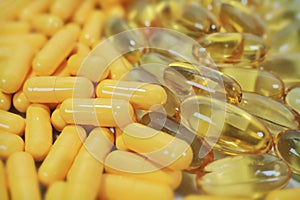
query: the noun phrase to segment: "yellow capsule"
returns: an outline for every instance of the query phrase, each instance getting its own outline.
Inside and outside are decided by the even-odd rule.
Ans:
[[[26,96],[23,91],[24,90],[20,90],[14,94],[13,99],[13,105],[16,110],[22,113],[25,113],[27,109],[30,105],[31,103]]]
[[[130,200],[135,199],[154,200],[152,199],[161,200],[170,200],[174,199],[174,195],[172,189],[168,186],[164,184],[160,183],[155,183],[153,182],[126,176],[111,174],[104,174],[102,177],[100,190],[99,195],[100,199],[105,199],[110,200],[117,199]]]
[[[300,85],[296,85],[293,87],[289,88],[289,90],[288,90],[284,100],[285,100],[286,105],[287,105],[299,114],[297,115],[300,115]]]
[[[37,53],[33,61],[32,62],[32,67],[35,73],[42,76],[50,75],[55,72],[55,71],[59,66],[62,61],[68,56],[76,44],[76,41],[79,34],[79,27],[76,25],[71,25],[67,26],[56,32],[40,51]],[[56,48],[59,47],[61,48]]]
[[[104,9],[104,12],[107,19],[109,18],[118,17],[125,18],[126,14],[127,11],[125,10],[124,6],[123,6],[119,4],[114,4],[114,5]]]
[[[9,200],[8,192],[8,188],[6,187],[8,187],[6,177],[6,172],[4,166],[4,164],[2,160],[0,160],[0,199],[5,200]]]
[[[157,165],[153,163],[147,159],[135,153],[126,151],[116,150],[107,155],[105,162],[105,171],[108,173],[116,174],[133,177],[140,179],[143,179],[159,183],[165,184],[169,186],[173,189],[177,188],[181,182],[182,178],[182,172],[179,170],[171,170]],[[120,163],[124,163],[121,166]]]
[[[1,145],[0,154],[0,158],[5,159],[6,159],[12,154],[19,151],[23,151],[24,149],[24,143],[23,139],[19,136],[6,131],[0,130],[0,147]]]
[[[66,21],[71,18],[72,15],[76,9],[80,4],[81,0],[53,0],[50,7],[50,13],[56,16],[57,16],[65,21]]]
[[[153,106],[158,105],[156,104],[162,105],[166,103],[167,99],[167,95],[163,87],[159,85],[140,82],[127,81],[109,80],[103,80],[97,85],[96,91],[97,97],[103,98],[122,99],[128,100],[136,109],[149,109]]]
[[[112,7],[119,4],[123,2],[125,0],[105,0],[107,1],[98,0],[98,4],[99,4],[101,8],[106,9],[110,7]]]
[[[250,11],[247,7],[236,1],[228,0],[222,0],[219,18],[222,25],[228,33],[229,32],[252,33],[256,35],[261,36],[265,33],[265,24],[263,24],[262,20],[254,13]]]
[[[50,120],[50,112],[49,107],[46,106],[41,104],[31,104],[28,108],[26,112],[26,117],[25,140],[25,151],[31,154],[33,157],[35,161],[41,161],[45,158],[49,151],[52,145],[52,128]]]
[[[25,152],[16,152],[9,157],[6,164],[7,173],[10,192],[12,200],[26,199],[37,200],[41,200],[41,195],[37,176],[36,167],[34,161],[32,157],[29,153]]]
[[[185,125],[191,128],[201,137],[204,137],[207,142],[215,149],[223,153],[234,155],[264,153],[268,152],[272,146],[272,135],[262,122],[247,112],[236,106],[213,98],[202,96],[193,96],[186,99],[181,105],[181,122]]]
[[[123,56],[118,58],[109,65],[109,73],[108,77],[109,79],[118,80],[123,79],[121,78],[127,74],[133,67],[131,63],[124,57]]]
[[[176,61],[175,58],[171,57],[172,56],[167,56],[161,53],[153,52],[150,52],[146,53],[140,58],[139,63],[143,69],[144,69],[143,65],[147,65],[145,66],[146,68],[148,64],[151,65],[149,64],[157,63],[163,65],[169,65],[171,63]],[[149,67],[150,69],[150,66]]]
[[[52,75],[53,76],[68,77],[70,76],[69,70],[67,68],[67,60],[64,60],[57,69]]]
[[[65,196],[65,192],[67,183],[63,181],[57,181],[53,183],[48,187],[48,188],[45,194],[45,200],[51,200],[66,199],[64,198]]]
[[[76,53],[69,57],[68,61],[67,62],[67,67],[66,65],[68,72],[69,70],[70,75],[76,76],[77,75],[84,60],[84,58],[85,60],[87,56],[86,54]]]
[[[120,128],[116,127],[115,128],[115,144],[117,149],[127,151],[125,150],[129,150],[124,143],[122,136],[123,132]]]
[[[164,132],[156,130],[141,124],[137,123],[133,123],[126,126],[123,130],[122,138],[126,147],[133,151],[141,154],[154,162],[159,164],[164,167],[167,167],[172,169],[177,170],[187,169],[191,163],[193,158],[193,153],[191,148],[188,143],[182,140],[172,136]]]
[[[22,136],[24,132],[25,128],[25,120],[19,115],[8,111],[0,110],[0,129],[1,131],[5,131],[18,135]]]
[[[72,21],[80,25],[83,25],[86,21],[90,14],[93,10],[95,6],[95,1],[93,0],[84,0],[86,1],[82,1],[79,6],[76,10],[74,14],[72,16]]]
[[[41,183],[45,185],[50,185],[56,181],[63,180],[66,176],[74,160],[86,137],[86,132],[82,127],[78,126],[66,126],[55,141],[48,154],[42,163],[38,171],[38,176]]]
[[[8,59],[6,64],[0,68],[0,90],[1,90],[6,93],[11,94],[16,92],[21,88],[24,81],[31,68],[31,62],[34,55],[33,49],[29,46],[23,43],[16,45],[14,49],[11,53],[12,54]],[[18,59],[15,58],[17,57]]]
[[[117,127],[115,126],[123,127],[131,122],[135,121],[135,114],[133,109],[129,102],[119,99],[104,99],[98,98],[94,99],[90,98],[75,98],[73,99],[67,99],[61,104],[60,111],[61,116],[66,123],[71,124],[77,124],[98,126],[105,127]]]
[[[300,192],[300,188],[287,188],[289,189],[276,190],[269,192],[265,198],[265,200],[284,200],[295,199],[299,198]]]
[[[83,29],[79,38],[79,42],[80,42],[87,45],[88,46],[92,47],[94,44],[100,40],[103,27],[104,23],[104,19],[105,17],[103,12],[101,11],[103,10],[95,10],[90,13],[90,14],[83,27]]]
[[[32,0],[26,1],[19,1],[11,0],[7,0],[5,1],[1,1],[0,4],[0,10],[2,10],[2,12],[0,14],[0,21],[7,20],[12,20],[16,18],[17,18],[17,16],[22,10],[25,7],[32,2],[30,1]]]
[[[56,16],[48,14],[42,14],[35,16],[31,21],[32,27],[37,31],[42,33],[47,36],[53,36],[58,30],[62,28],[64,24],[63,20]]]
[[[62,131],[65,126],[67,126],[67,124],[63,119],[60,114],[60,106],[59,106],[52,112],[51,117],[51,122],[52,126],[56,129],[54,130],[61,131]]]
[[[48,76],[44,76],[38,77],[32,77],[26,80],[23,87],[23,91],[30,102],[39,103],[60,103],[68,98],[76,97],[80,97],[85,98],[92,97],[94,92],[94,87],[92,83],[87,79],[83,77],[68,77]]]
[[[214,14],[215,16],[219,16],[220,11],[221,7],[221,1],[217,0],[200,0],[202,1],[197,1],[198,4],[202,7],[208,10]]]
[[[251,200],[251,198],[243,198],[227,197],[221,196],[205,195],[199,195],[193,194],[195,195],[189,195],[185,197],[184,196],[184,200]]]
[[[277,101],[271,99],[267,97],[262,96],[258,94],[245,92],[244,91],[242,101],[237,105],[259,119],[269,129],[271,133],[275,136],[280,132],[284,130],[291,129],[298,129],[300,126],[297,120],[297,116],[287,107],[283,104]]]
[[[73,55],[74,54],[79,54],[88,55],[91,51],[90,47],[82,43],[78,42],[77,41],[76,45],[71,54]]]
[[[5,111],[9,110],[11,106],[11,102],[12,96],[11,94],[7,94],[3,93],[0,89],[0,108],[1,110],[5,110]]]
[[[196,181],[198,188],[208,194],[226,197],[251,198],[256,199],[261,198],[268,193],[276,189],[281,189],[287,184],[290,179],[291,175],[290,169],[288,167],[280,158],[267,154],[258,154],[256,155],[230,156],[215,161],[209,164],[203,169],[203,173],[199,173],[197,176]]]
[[[91,131],[85,142],[81,148],[72,165],[67,175],[67,184],[65,192],[65,199],[71,199],[69,200],[78,199],[96,199],[101,183],[101,179],[104,167],[103,165],[104,159],[111,150],[114,144],[114,138],[112,134],[108,129],[104,128],[96,128]]]
[[[35,18],[37,14],[44,12],[46,12],[49,8],[51,4],[51,0],[41,0],[37,1],[33,1],[28,4],[19,14],[19,19],[23,21],[29,21]]]
[[[263,39],[253,34],[247,33],[235,33],[219,32],[221,33],[216,33],[208,35],[202,38],[198,41],[201,47],[193,49],[195,56],[201,58],[202,52],[206,50],[208,54],[215,62],[219,64],[224,63],[239,63],[244,64],[244,63],[248,64],[255,63],[261,61],[264,57],[266,53],[267,49],[266,45]]]
[[[19,21],[14,21],[10,22],[0,22],[0,35],[7,35],[24,34],[29,33],[30,29],[30,24],[25,22]]]

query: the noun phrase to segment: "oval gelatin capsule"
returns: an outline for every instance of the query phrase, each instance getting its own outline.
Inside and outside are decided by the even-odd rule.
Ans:
[[[44,12],[48,10],[50,5],[51,5],[51,0],[42,0],[38,1],[32,1],[23,9],[22,10],[19,14],[19,18],[23,21],[28,21],[36,17],[36,15],[42,12]]]
[[[265,126],[269,129],[271,133],[275,136],[280,132],[284,130],[291,129],[298,129],[299,123],[295,114],[287,107],[283,104],[279,102],[258,94],[244,92],[242,100],[237,106],[245,110],[254,116],[255,116],[264,123]]]
[[[51,117],[51,123],[54,129],[58,131],[62,131],[65,126],[67,126],[67,124],[63,119],[61,116],[60,111],[60,106],[61,105],[57,106],[55,110],[52,112]]]
[[[284,84],[280,78],[276,75],[270,72],[256,69],[243,68],[235,67],[225,67],[220,69],[221,71],[222,72],[229,76],[230,76],[236,80],[240,85],[241,86],[243,91],[252,92],[254,92],[270,98],[278,100],[283,96],[284,92]]]
[[[265,198],[265,200],[282,200],[297,199],[299,197],[300,193],[300,188],[288,188],[280,190],[275,190],[269,193]]]
[[[288,90],[286,95],[285,98],[285,102],[286,104],[300,115],[300,85],[297,85],[293,87]]]
[[[0,89],[0,108],[1,110],[5,110],[6,111],[10,109],[11,105],[11,99],[12,95],[3,93]]]
[[[263,39],[255,35],[247,33],[234,33],[222,32],[220,33],[216,33],[208,35],[202,38],[198,41],[201,46],[200,48],[193,48],[194,54],[197,58],[205,50],[211,57],[215,62],[219,64],[224,63],[245,63],[249,64],[257,62],[262,60],[266,53],[266,45]]]
[[[33,28],[39,32],[40,32],[47,36],[53,36],[57,31],[63,27],[64,23],[62,19],[56,16],[48,14],[41,14],[36,16],[31,20],[32,26]]]
[[[25,120],[19,115],[8,111],[0,110],[0,130],[3,131],[9,132],[15,134],[22,136],[24,134],[25,126]]]
[[[0,147],[1,145],[0,152],[0,158],[5,159],[6,159],[11,155],[16,152],[25,150],[24,149],[24,142],[22,138],[18,135],[13,134],[9,132],[3,131],[1,129],[0,134]]]
[[[206,193],[226,197],[237,197],[260,198],[269,192],[274,190],[283,188],[288,182],[291,176],[290,168],[279,158],[268,154],[258,154],[256,155],[247,155],[226,157],[215,161],[206,166],[203,173],[198,175],[196,179],[197,186]]]
[[[197,135],[183,125],[179,123],[172,118],[163,113],[159,112],[151,112],[144,115],[139,122],[157,130],[160,130],[185,141],[190,144],[193,152],[193,158],[192,162],[187,170],[187,171],[192,172],[196,172],[205,165],[213,160],[213,155],[212,148],[201,138],[197,137]]]
[[[196,131],[199,136],[204,138],[214,149],[224,153],[236,155],[241,154],[247,154],[264,153],[269,151],[272,145],[272,136],[268,129],[256,118],[240,108],[231,104],[212,98],[203,96],[192,96],[181,103],[181,115],[182,123]]]
[[[60,103],[68,98],[76,97],[81,98],[85,98],[92,97],[94,93],[94,87],[91,81],[86,78],[82,77],[70,77],[48,76],[43,76],[39,77],[32,77],[26,80],[23,87],[23,91],[30,102],[37,103]]]
[[[59,17],[65,21],[66,21],[71,18],[72,15],[76,9],[79,4],[80,4],[81,0],[53,0],[50,7],[50,13],[54,15]]]
[[[276,153],[280,158],[286,162],[292,171],[293,172],[297,174],[300,174],[300,146],[300,131],[298,130],[286,130],[288,131],[284,131],[277,135],[275,139],[275,148],[274,148]]]

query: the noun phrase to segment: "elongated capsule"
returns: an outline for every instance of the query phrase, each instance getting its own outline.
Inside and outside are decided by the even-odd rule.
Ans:
[[[272,191],[266,195],[265,200],[282,200],[293,199],[297,199],[299,197],[300,193],[300,189],[298,188],[287,188],[289,189],[276,190]]]
[[[282,80],[287,88],[300,83],[300,70],[299,66],[300,60],[300,55],[299,51],[294,53],[284,54],[278,54],[269,56],[261,63],[259,67],[260,69],[269,71],[273,72],[279,76]]]
[[[287,105],[295,111],[300,115],[300,85],[295,85],[297,86],[292,87],[288,90],[284,100],[285,100],[286,105]]]
[[[126,126],[123,130],[122,136],[125,146],[131,150],[141,154],[156,163],[164,167],[167,167],[174,170],[178,170],[187,169],[190,165],[192,161],[193,157],[193,153],[191,148],[188,143],[182,140],[172,136],[164,132],[156,130],[141,124],[137,123],[133,123]]]
[[[80,150],[73,163],[67,175],[67,184],[65,192],[65,199],[96,199],[101,183],[101,179],[104,167],[104,160],[106,156],[111,150],[114,144],[114,138],[112,134],[108,129],[104,128],[94,128],[90,133]]]
[[[1,110],[5,110],[6,111],[10,109],[11,105],[11,103],[12,95],[3,93],[0,89],[0,108]]]
[[[59,17],[65,21],[66,21],[71,18],[72,15],[78,6],[80,4],[81,0],[55,0],[51,3],[50,12],[50,13]]]
[[[165,91],[161,86],[154,84],[149,84],[141,82],[126,81],[110,80],[102,80],[97,86],[96,91],[97,97],[102,98],[112,98],[128,100],[136,109],[148,109],[157,104],[162,105],[166,103],[167,99],[167,95]]]
[[[286,130],[288,131],[284,131],[277,135],[275,139],[275,147],[274,149],[276,153],[281,159],[285,161],[290,168],[293,173],[300,174],[300,159],[298,151],[299,153],[300,146],[299,142],[300,138],[300,131],[298,130]]]
[[[167,168],[163,168],[160,166],[153,163],[149,160],[135,153],[126,151],[117,150],[108,154],[105,160],[105,171],[109,173],[123,175],[151,181],[165,184],[169,186],[173,189],[177,188],[181,182],[182,178],[182,172],[179,170],[171,170]],[[120,165],[121,162],[124,165]]]
[[[198,95],[200,96],[194,96],[187,99],[181,104],[181,109],[182,123],[187,126],[193,129],[200,137],[204,137],[207,142],[215,149],[224,153],[233,155],[246,154],[265,153],[269,151],[272,146],[272,136],[268,129],[256,118],[240,108],[231,104],[212,98]]]
[[[216,17],[211,13],[202,7],[198,5],[185,2],[171,1],[161,1],[156,7],[156,11],[158,16],[161,23],[164,27],[170,28],[188,35],[195,38],[203,37],[205,34],[209,34],[220,31],[220,25]]]
[[[254,92],[273,99],[278,100],[283,96],[284,92],[284,84],[280,78],[275,74],[267,71],[262,71],[262,70],[246,68],[230,67],[225,67],[220,69],[220,71],[233,78],[239,83],[243,91],[250,92]]]
[[[41,195],[39,186],[38,181],[36,169],[34,161],[32,157],[29,153],[25,152],[17,152],[8,157],[6,165],[9,187],[12,200],[27,199],[37,200],[41,199]]]
[[[50,120],[50,112],[49,107],[46,106],[41,104],[31,104],[28,108],[26,112],[26,117],[25,140],[25,151],[31,154],[36,161],[42,161],[47,155],[52,145],[52,128]]]
[[[28,99],[24,93],[22,89],[20,90],[14,94],[12,102],[13,102],[13,105],[16,110],[22,113],[25,113],[27,109],[30,105],[31,103]]]
[[[25,150],[24,149],[24,142],[22,138],[18,135],[13,134],[9,132],[3,131],[1,129],[0,134],[0,147],[1,145],[0,154],[0,158],[5,159],[6,159],[11,155],[16,152]]]
[[[167,85],[174,90],[176,95],[180,95],[183,99],[192,95],[208,95],[217,98],[224,98],[229,102],[233,104],[237,104],[241,101],[242,93],[242,89],[240,85],[232,78],[216,70],[209,68],[192,64],[180,62],[174,62],[169,64],[169,68],[164,71],[164,79]]]
[[[24,81],[26,77],[30,70],[31,64],[32,59],[34,55],[33,49],[28,45],[23,43],[16,45],[13,51],[11,56],[9,57],[7,61],[0,69],[0,90],[1,90],[6,93],[11,94],[16,92],[21,88]],[[17,57],[18,59],[15,58]]]
[[[117,199],[130,200],[139,198],[143,198],[145,200],[154,200],[152,199],[161,200],[170,200],[174,199],[173,191],[170,187],[164,184],[160,183],[156,183],[149,181],[126,176],[111,174],[104,174],[102,177],[100,190],[99,191],[99,195],[100,199],[105,199],[110,200]]]
[[[219,17],[220,21],[222,25],[228,33],[229,32],[252,33],[259,36],[263,36],[265,32],[265,24],[263,24],[259,17],[252,12],[246,7],[237,1],[223,0],[221,4],[221,7]]]
[[[123,132],[120,128],[116,127],[115,128],[115,143],[116,147],[118,150],[129,151],[129,150],[124,143],[122,136]]]
[[[32,63],[32,67],[34,71],[37,75],[45,76],[50,75],[55,72],[55,71],[59,66],[62,61],[68,56],[74,47],[79,34],[79,27],[76,25],[72,24],[63,28],[54,34],[51,38],[45,45],[36,55]],[[57,48],[57,47],[61,47],[62,48]]]
[[[60,111],[60,106],[61,105],[57,106],[55,110],[52,112],[51,117],[51,123],[54,128],[58,131],[62,131],[64,127],[68,125],[63,119],[61,116]]]
[[[20,1],[9,0],[5,1],[1,1],[0,4],[0,10],[2,10],[1,14],[0,12],[0,17],[1,21],[4,20],[12,20],[16,18],[17,18],[17,16],[21,11],[21,10],[29,4],[30,4],[31,1]]]
[[[109,66],[109,73],[108,77],[109,79],[118,80],[123,79],[123,78],[133,67],[131,63],[129,63],[129,62],[126,58],[122,56],[117,59],[112,63]]]
[[[70,126],[65,127],[56,140],[50,150],[46,157],[42,163],[38,171],[38,176],[41,183],[45,185],[50,185],[56,181],[63,180],[66,176],[73,162],[86,137],[86,132],[82,127],[78,126]]]
[[[274,190],[283,188],[288,182],[291,176],[290,168],[279,158],[268,154],[258,154],[256,155],[249,155],[226,157],[215,161],[207,165],[204,169],[203,173],[198,173],[196,180],[197,186],[204,192],[212,195],[216,195],[224,197],[259,198],[261,198],[269,192]]]
[[[53,183],[52,183],[48,188],[45,194],[45,200],[53,200],[64,199],[65,197],[65,192],[67,183],[64,181],[57,181]]]
[[[275,136],[280,132],[284,130],[291,129],[298,129],[299,123],[297,120],[297,116],[287,107],[283,104],[279,102],[263,96],[253,93],[248,93],[244,92],[242,100],[238,106],[261,120],[274,136]]]
[[[222,32],[208,35],[202,38],[198,41],[201,47],[193,49],[194,55],[197,57],[201,56],[201,53],[205,50],[214,61],[219,64],[224,63],[244,63],[248,64],[255,63],[261,61],[264,57],[266,53],[266,45],[263,39],[253,34],[245,33],[229,33]]]
[[[40,32],[47,36],[53,36],[58,30],[62,28],[64,24],[63,20],[56,16],[48,14],[42,14],[35,16],[31,21],[32,27],[39,32]]]
[[[104,99],[98,98],[94,99],[90,98],[75,98],[73,99],[67,99],[61,104],[60,111],[61,116],[66,123],[71,124],[91,125],[105,127],[123,127],[128,124],[135,121],[135,114],[133,109],[129,102],[124,100],[118,99]]]
[[[193,172],[197,172],[201,168],[213,160],[213,155],[212,148],[201,138],[197,137],[196,133],[194,133],[189,129],[184,126],[185,125],[180,124],[171,117],[163,113],[159,112],[149,112],[143,116],[139,122],[152,128],[163,131],[175,137],[183,140],[187,142],[191,146],[193,153],[193,158],[192,162],[189,167],[186,171]]]
[[[84,0],[86,1],[82,1],[78,7],[75,12],[72,16],[72,21],[80,25],[83,25],[87,19],[94,8],[95,4],[95,1],[93,0]]]
[[[19,14],[19,19],[23,21],[30,21],[30,20],[35,18],[37,14],[44,12],[48,10],[50,5],[51,5],[51,0],[41,0],[39,1],[33,1],[28,4]]]
[[[0,35],[12,35],[25,34],[30,32],[30,24],[22,21],[14,21],[10,22],[0,22]]]
[[[7,188],[8,186],[6,178],[6,172],[4,166],[4,164],[2,160],[0,160],[0,199],[5,200],[9,200],[8,192],[8,188]]]
[[[25,126],[25,122],[23,118],[19,115],[8,111],[0,110],[0,130],[3,131],[9,132],[14,134],[22,136],[24,134]]]
[[[92,97],[94,92],[94,87],[91,81],[83,77],[69,77],[47,76],[42,76],[40,77],[32,77],[26,80],[24,84],[23,89],[24,93],[30,102],[37,103],[60,103],[68,98],[77,97],[85,98]]]
[[[227,197],[222,196],[206,195],[199,195],[193,194],[195,195],[189,195],[185,197],[184,196],[184,200],[251,200],[251,198],[243,198]]]

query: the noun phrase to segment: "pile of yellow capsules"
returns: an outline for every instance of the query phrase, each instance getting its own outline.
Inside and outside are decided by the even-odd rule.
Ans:
[[[300,188],[286,187],[292,178],[300,174],[300,133],[299,129],[300,99],[300,3],[295,0],[89,0],[1,0],[0,8],[0,200],[41,199],[51,200],[64,199],[92,200],[97,199],[134,199],[237,200],[256,199],[275,200],[290,200],[300,198]]]

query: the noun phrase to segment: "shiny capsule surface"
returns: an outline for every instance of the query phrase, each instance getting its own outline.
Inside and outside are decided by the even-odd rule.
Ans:
[[[298,130],[288,130],[282,132],[276,137],[275,142],[275,148],[274,148],[277,155],[287,163],[292,171],[293,172],[297,174],[300,174],[300,146],[300,142],[299,144],[300,138],[300,131]]]
[[[272,136],[268,129],[257,119],[245,111],[231,104],[215,99],[203,96],[194,96],[185,100],[181,105],[181,109],[182,123],[191,128],[201,137],[204,137],[209,144],[213,145],[214,149],[223,153],[236,155],[243,154],[249,154],[264,153],[269,151],[272,145]]]
[[[24,140],[18,135],[12,134],[12,133],[0,130],[0,147],[1,145],[0,154],[0,158],[2,159],[6,159],[15,152],[24,151]]]
[[[267,71],[261,71],[263,70],[244,68],[229,67],[225,67],[220,69],[225,74],[230,76],[236,80],[240,85],[241,86],[243,91],[249,92],[253,92],[273,99],[278,100],[282,97],[283,97],[285,88],[284,84],[280,78],[275,74]]]
[[[3,93],[0,89],[0,108],[1,110],[5,110],[6,111],[10,109],[11,105],[11,103],[12,95]]]
[[[286,104],[300,115],[300,85],[297,85],[293,87],[288,90],[286,95],[285,98],[285,102]]]
[[[25,126],[25,120],[19,115],[8,111],[0,110],[0,131],[4,131],[8,132],[22,136],[24,134]]]
[[[46,35],[47,36],[53,36],[57,31],[63,27],[64,23],[62,19],[56,16],[48,14],[41,14],[36,16],[31,20],[32,26],[35,30],[40,32]]]
[[[286,164],[279,158],[268,154],[259,154],[255,155],[249,155],[226,157],[215,161],[209,164],[204,168],[204,172],[202,174],[198,174],[196,181],[199,188],[206,193],[226,197],[237,197],[260,198],[262,197],[272,190],[283,188],[289,181],[291,174],[290,170]]]

